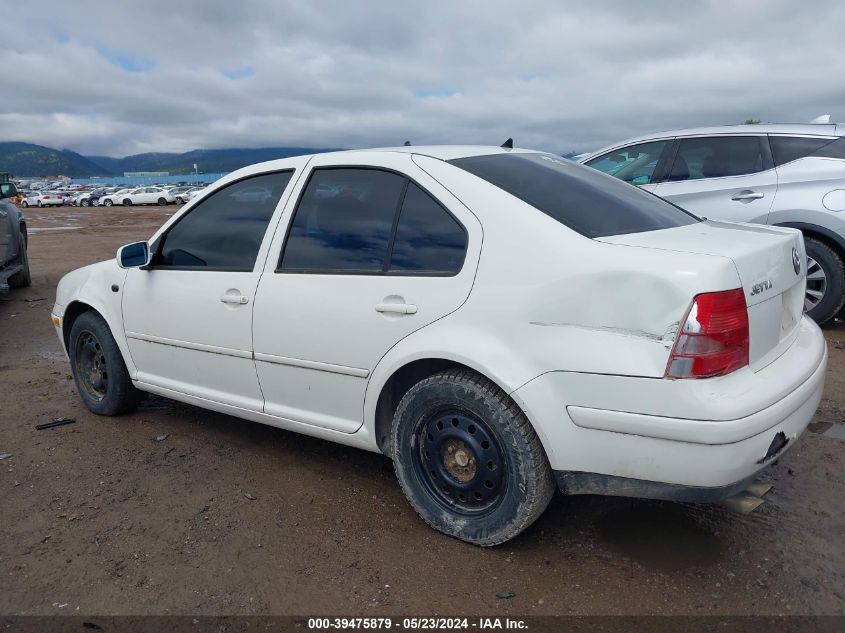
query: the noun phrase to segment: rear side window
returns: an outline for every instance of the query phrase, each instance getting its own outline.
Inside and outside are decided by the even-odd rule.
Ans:
[[[410,183],[404,197],[394,240],[389,268],[390,272],[410,272],[444,274],[453,274],[459,272],[462,266],[467,244],[467,236],[462,226],[438,203],[415,184]]]
[[[653,175],[660,157],[668,141],[654,141],[656,142],[643,143],[612,151],[597,158],[591,160],[585,163],[593,168],[635,185],[651,184]]]
[[[808,156],[832,142],[831,137],[823,138],[779,136],[770,136],[769,138],[775,166],[779,166]]]
[[[258,251],[272,215],[292,175],[292,170],[256,176],[239,181],[211,194],[184,216],[163,236],[154,264],[156,268],[162,267],[243,271],[251,271],[254,267]]]
[[[671,181],[680,181],[745,175],[759,172],[769,168],[763,155],[760,136],[723,136],[721,137],[686,138],[680,140],[679,148],[667,179]]]
[[[455,159],[448,162],[487,181],[583,235],[592,238],[665,229],[696,223],[698,218],[651,194],[593,169],[582,166],[552,155],[529,153],[509,153]]]
[[[282,257],[280,270],[299,272],[357,272],[366,273],[381,272],[384,266],[394,221],[406,182],[405,178],[394,173],[373,169],[349,168],[315,169],[308,183],[295,213]]]

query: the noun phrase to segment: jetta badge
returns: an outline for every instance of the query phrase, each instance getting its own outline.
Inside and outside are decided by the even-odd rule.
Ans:
[[[800,275],[801,270],[801,266],[800,257],[797,249],[793,248],[792,251],[792,262],[794,270],[796,275]]]

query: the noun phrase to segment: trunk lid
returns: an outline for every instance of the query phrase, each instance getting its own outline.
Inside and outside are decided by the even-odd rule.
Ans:
[[[727,257],[733,262],[748,306],[750,345],[749,354],[750,368],[755,371],[764,367],[786,351],[796,336],[803,311],[806,279],[806,256],[801,232],[794,229],[706,220],[696,224],[663,230],[599,238],[601,242],[681,252]]]

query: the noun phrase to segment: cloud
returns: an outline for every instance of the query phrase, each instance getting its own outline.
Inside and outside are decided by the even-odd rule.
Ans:
[[[14,86],[6,85],[0,107],[3,139],[29,141],[89,153],[117,155],[147,151],[182,151],[195,148],[276,146],[359,147],[412,143],[498,143],[512,135],[517,145],[560,152],[582,151],[644,132],[680,127],[741,122],[748,118],[770,121],[806,121],[827,111],[845,120],[845,60],[836,47],[845,18],[845,4],[831,0],[814,2],[814,11],[797,11],[790,0],[755,3],[737,0],[571,3],[539,0],[528,5],[496,1],[389,3],[372,0],[318,2],[263,0],[240,3],[218,0],[147,0],[141,5],[101,0],[31,0],[6,9],[12,27],[0,39],[0,65],[13,71]]]

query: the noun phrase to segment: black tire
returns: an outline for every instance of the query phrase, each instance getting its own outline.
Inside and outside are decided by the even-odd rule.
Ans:
[[[175,203],[180,204],[184,204],[184,200],[180,197],[178,195],[175,199]]]
[[[129,199],[127,198],[123,200],[123,206],[127,207],[132,205],[132,201]]]
[[[91,310],[80,315],[72,325],[68,348],[74,380],[78,391],[86,407],[95,414],[111,416],[128,412],[136,408],[142,398],[142,393],[133,386],[120,351],[105,320],[98,314]]]
[[[392,455],[395,471],[407,499],[422,519],[432,527],[452,537],[481,546],[494,546],[513,538],[533,523],[547,507],[555,488],[553,473],[537,434],[524,414],[512,400],[491,381],[469,370],[449,370],[422,380],[409,390],[401,400],[394,417],[392,432]]]
[[[165,206],[167,205],[167,201],[166,198],[162,197],[160,197],[157,201],[158,205],[161,206]]]
[[[89,207],[91,203],[90,202],[88,199],[84,199],[81,203],[81,206],[85,207]]]
[[[110,199],[106,199],[103,203],[104,206],[109,207],[113,205],[113,201]]]
[[[28,208],[29,206],[28,202],[25,200],[23,200],[21,204],[23,208]]]
[[[37,203],[37,207],[42,208],[43,206],[43,204],[41,200],[38,200]]]
[[[808,262],[807,299],[815,299],[819,297],[811,297],[811,292],[822,293],[821,299],[812,307],[808,306],[807,315],[820,325],[825,323],[837,315],[845,303],[845,266],[839,254],[824,242],[812,237],[805,237],[805,246],[808,258],[816,262],[818,270]],[[819,274],[819,271],[824,274],[824,281],[812,278],[814,274]]]
[[[31,286],[31,276],[27,252],[28,240],[25,229],[21,226],[19,238],[22,250],[21,257],[23,269],[8,278],[8,285],[12,288],[21,288]]]

